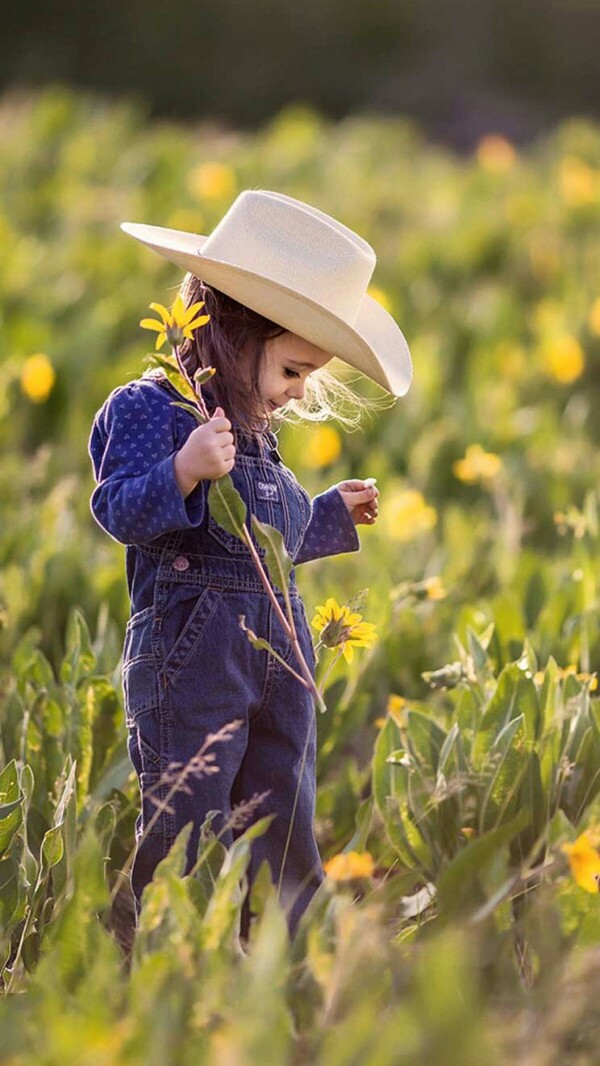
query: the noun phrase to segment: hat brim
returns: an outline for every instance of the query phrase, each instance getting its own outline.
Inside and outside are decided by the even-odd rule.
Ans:
[[[307,296],[263,275],[202,254],[202,249],[209,237],[163,227],[124,222],[121,229],[165,258],[226,294],[360,371],[395,396],[403,396],[409,389],[412,376],[412,363],[406,339],[392,316],[374,299],[366,294],[360,303],[355,322],[350,324]]]

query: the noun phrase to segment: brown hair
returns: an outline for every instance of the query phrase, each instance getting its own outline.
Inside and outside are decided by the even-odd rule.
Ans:
[[[213,404],[222,406],[227,417],[238,423],[241,430],[251,436],[261,436],[265,426],[265,413],[258,389],[260,367],[266,340],[290,332],[188,272],[178,290],[185,308],[203,300],[199,314],[210,314],[210,321],[195,331],[193,340],[185,340],[179,351],[190,377],[200,367],[214,366],[216,374],[202,389]],[[357,429],[364,414],[390,406],[389,397],[373,398],[359,395],[327,367],[322,367],[307,375],[303,400],[291,400],[272,420],[301,421],[323,421],[334,418],[348,430]],[[249,361],[249,386],[239,373],[240,355],[243,351]],[[342,363],[340,370],[345,374],[349,368]]]
[[[227,416],[246,432],[256,434],[265,423],[265,413],[258,389],[260,365],[264,350],[264,341],[289,331],[220,291],[204,283],[189,272],[181,285],[180,293],[184,306],[189,308],[194,302],[203,301],[205,306],[198,313],[210,315],[210,321],[196,331],[192,340],[185,340],[180,348],[182,360],[190,376],[200,367],[214,366],[216,374],[204,388],[215,405],[222,406]],[[250,384],[240,375],[239,364],[242,351],[248,359]]]

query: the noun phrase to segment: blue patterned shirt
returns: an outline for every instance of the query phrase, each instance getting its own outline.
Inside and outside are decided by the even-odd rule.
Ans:
[[[178,396],[167,382],[148,376],[117,387],[111,392],[94,418],[88,446],[97,485],[91,496],[90,507],[96,521],[114,539],[126,545],[143,544],[173,530],[200,527],[206,518],[207,482],[200,482],[185,499],[175,478],[174,457],[195,426],[191,416],[172,402]],[[360,543],[354,523],[338,489],[334,486],[312,499],[310,517],[302,541],[293,561],[299,563],[322,557],[359,550]],[[273,448],[277,440],[272,433],[265,431],[265,443]]]

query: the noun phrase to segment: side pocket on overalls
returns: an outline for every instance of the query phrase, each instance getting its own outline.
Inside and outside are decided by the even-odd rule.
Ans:
[[[126,724],[129,734],[129,753],[138,775],[155,771],[160,768],[161,758],[160,726],[158,716],[158,680],[152,648],[152,630],[154,615],[153,607],[148,607],[132,616],[127,623],[123,650],[122,681]]]

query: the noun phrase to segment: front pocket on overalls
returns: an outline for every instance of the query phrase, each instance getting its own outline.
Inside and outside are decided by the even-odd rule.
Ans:
[[[174,582],[169,584],[166,594],[163,612],[161,645],[162,653],[162,670],[171,679],[196,650],[206,626],[218,606],[222,596],[222,590],[211,586]]]

